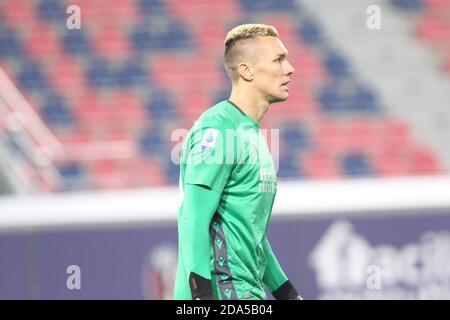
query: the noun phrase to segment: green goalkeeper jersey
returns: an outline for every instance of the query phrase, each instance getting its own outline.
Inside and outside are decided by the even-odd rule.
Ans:
[[[181,196],[187,184],[206,186],[221,195],[216,212],[208,222],[208,235],[189,229],[189,222],[198,217],[202,212],[192,212],[183,199],[178,215],[179,241],[179,255],[174,294],[174,299],[192,299],[188,281],[190,272],[195,272],[212,281],[213,292],[216,299],[265,299],[264,287],[272,291],[287,280],[267,241],[266,235],[277,188],[275,168],[265,138],[260,131],[258,123],[239,109],[236,105],[227,100],[219,103],[209,109],[197,120],[184,141],[180,159],[180,190]],[[192,242],[198,237],[204,238],[193,247]],[[199,263],[206,260],[210,263]]]

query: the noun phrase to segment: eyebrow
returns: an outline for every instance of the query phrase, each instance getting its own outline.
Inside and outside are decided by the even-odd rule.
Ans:
[[[277,54],[276,58],[282,57],[283,58],[287,57],[287,54],[285,53],[281,53]]]

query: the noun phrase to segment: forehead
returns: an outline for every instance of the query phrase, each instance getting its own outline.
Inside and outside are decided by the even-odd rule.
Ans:
[[[258,41],[265,54],[276,55],[274,56],[283,54],[287,55],[288,51],[286,47],[282,41],[279,38],[275,37],[260,37],[259,36]]]

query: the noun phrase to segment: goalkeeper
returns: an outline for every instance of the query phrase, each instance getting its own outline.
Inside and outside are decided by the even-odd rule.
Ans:
[[[301,299],[297,292],[283,271],[269,244],[266,234],[276,192],[276,173],[265,138],[259,131],[260,121],[272,103],[283,101],[288,98],[288,84],[294,69],[287,59],[288,52],[274,27],[261,24],[246,24],[235,27],[227,34],[224,53],[225,67],[232,83],[230,98],[217,104],[205,112],[196,122],[185,139],[181,153],[180,170],[180,192],[183,199],[178,216],[179,255],[174,292],[174,299],[248,299],[261,300],[266,298],[264,288],[268,289],[276,299]]]

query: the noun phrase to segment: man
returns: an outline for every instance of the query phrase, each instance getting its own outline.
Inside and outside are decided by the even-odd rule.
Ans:
[[[174,299],[252,299],[261,300],[266,298],[264,288],[268,289],[276,299],[301,299],[283,271],[274,254],[266,237],[267,229],[276,191],[276,173],[266,142],[259,130],[259,123],[271,104],[288,99],[288,84],[294,69],[287,59],[288,52],[274,27],[261,24],[245,24],[234,28],[226,35],[224,56],[225,68],[232,82],[232,90],[229,100],[222,101],[205,112],[196,122],[186,138],[181,152],[180,171],[180,192],[183,199],[178,218],[179,254],[174,293]]]

